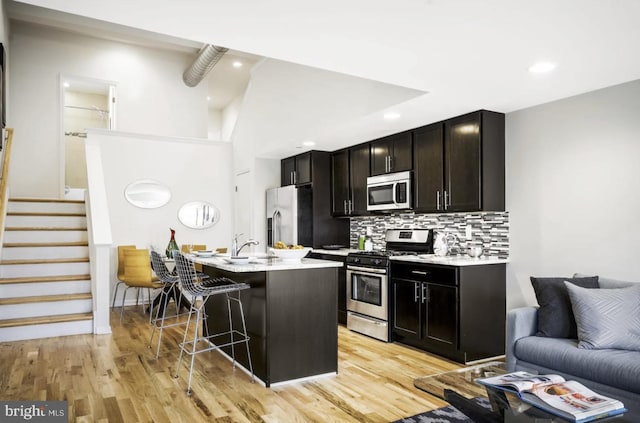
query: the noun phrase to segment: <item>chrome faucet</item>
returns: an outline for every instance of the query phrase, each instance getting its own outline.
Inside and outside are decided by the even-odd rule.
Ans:
[[[231,252],[231,256],[237,256],[244,247],[248,245],[259,245],[259,241],[252,239],[247,240],[247,241],[240,246],[238,248],[238,237],[244,234],[236,234],[233,239],[232,242]]]

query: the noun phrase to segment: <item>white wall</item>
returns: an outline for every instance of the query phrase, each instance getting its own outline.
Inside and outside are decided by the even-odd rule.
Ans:
[[[233,132],[242,104],[243,96],[238,96],[225,107],[222,112],[221,125],[221,140],[228,141],[232,139]]]
[[[208,108],[208,139],[218,141],[222,140],[221,136],[222,116],[222,111],[219,109]]]
[[[163,252],[170,239],[170,228],[176,229],[176,240],[179,245],[189,243],[206,244],[209,248],[230,247],[233,221],[232,192],[233,184],[232,173],[231,144],[227,143],[177,138],[167,138],[117,132],[90,131],[89,141],[98,143],[100,148],[113,241],[111,277],[112,284],[116,282],[117,260],[116,245],[134,244],[141,248],[148,248],[152,245]],[[168,204],[156,209],[144,209],[135,207],[124,198],[125,186],[139,179],[153,179],[163,183],[171,189],[172,197]],[[198,230],[185,227],[179,222],[177,215],[179,208],[185,203],[198,200],[208,201],[220,210],[220,221],[211,228]]]
[[[10,65],[11,77],[9,82],[11,91],[19,94],[11,97],[8,107],[8,124],[15,128],[15,145],[13,162],[21,165],[12,167],[10,181],[12,196],[27,196],[57,197],[60,191],[59,158],[62,150],[59,146],[61,135],[59,77],[63,74],[116,82],[118,95],[117,120],[119,130],[170,136],[207,137],[207,111],[206,98],[207,84],[203,83],[194,88],[187,87],[182,80],[182,73],[193,58],[185,53],[165,51],[97,39],[25,24],[13,23],[12,29]]]
[[[640,261],[638,257],[638,236],[640,232],[640,119],[640,81],[635,81],[507,114],[506,120],[506,142],[507,148],[506,191],[507,209],[510,213],[511,261],[508,267],[508,308],[536,303],[529,276],[568,276],[576,272],[595,274],[620,279],[640,281]]]

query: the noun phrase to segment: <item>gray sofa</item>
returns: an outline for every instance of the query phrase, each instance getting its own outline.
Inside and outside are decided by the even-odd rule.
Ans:
[[[535,336],[537,329],[537,307],[524,307],[511,310],[507,315],[506,364],[508,371],[527,371],[540,374],[559,374],[567,379],[576,380],[604,395],[619,399],[629,408],[640,414],[640,352],[610,349],[578,349],[578,339],[566,339]],[[619,288],[631,286],[633,282],[618,281],[604,278],[599,278],[600,288]]]

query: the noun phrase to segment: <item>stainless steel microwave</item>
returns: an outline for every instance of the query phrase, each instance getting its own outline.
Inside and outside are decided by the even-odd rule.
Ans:
[[[367,211],[373,211],[411,209],[411,171],[401,172],[369,177],[367,179]]]

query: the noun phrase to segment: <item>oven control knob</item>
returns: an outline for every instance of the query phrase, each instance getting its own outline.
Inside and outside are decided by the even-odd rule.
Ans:
[[[355,257],[353,261],[356,263],[359,263],[360,262],[360,258],[356,257]]]
[[[380,265],[382,262],[383,261],[379,259],[375,259],[374,262],[375,265]]]

